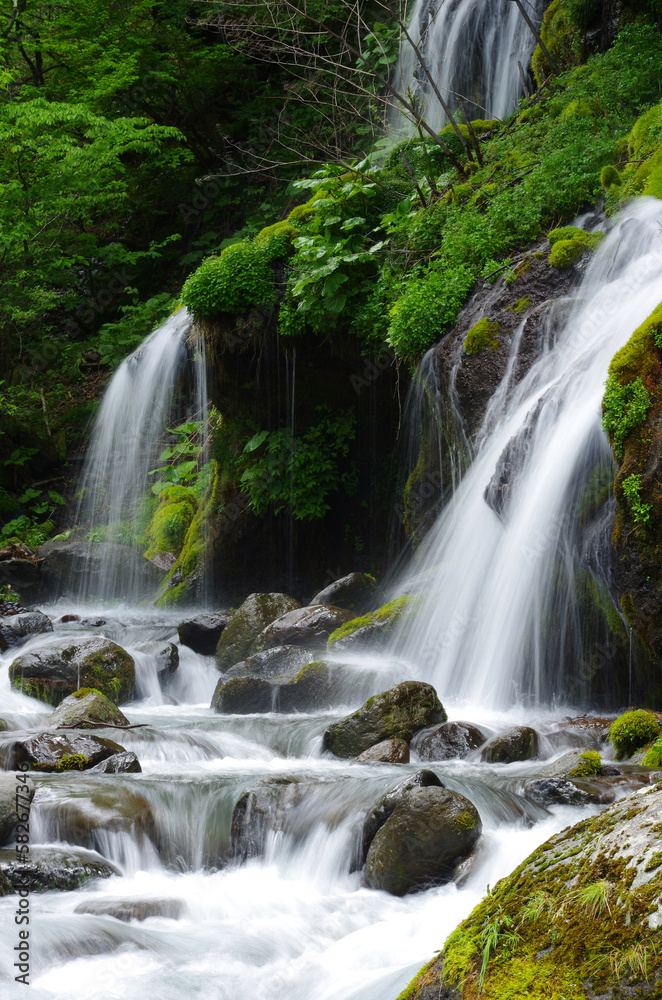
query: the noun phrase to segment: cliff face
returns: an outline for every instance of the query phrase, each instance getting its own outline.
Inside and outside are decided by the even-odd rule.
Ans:
[[[662,960],[657,943],[662,917],[662,854],[659,849],[659,833],[662,828],[662,788],[657,784],[630,794],[601,813],[559,833],[539,848],[511,875],[499,882],[467,919],[451,934],[440,956],[424,967],[398,1000],[500,1000],[523,997],[575,1000],[598,996],[605,998],[659,996],[662,990]]]

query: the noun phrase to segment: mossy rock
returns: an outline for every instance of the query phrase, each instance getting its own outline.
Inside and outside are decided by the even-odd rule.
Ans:
[[[517,726],[492,738],[485,743],[481,751],[481,760],[490,763],[508,763],[532,759],[537,756],[539,745],[538,735],[533,728],[525,726]]]
[[[464,341],[464,348],[467,355],[475,355],[486,349],[496,350],[499,346],[499,341],[497,337],[499,329],[499,323],[490,321],[486,316],[475,324],[469,331]]]
[[[47,732],[15,741],[9,748],[7,763],[11,769],[27,767],[31,771],[57,772],[68,770],[87,770],[116,754],[125,753],[124,747],[106,738],[79,733],[57,733]]]
[[[412,595],[405,595],[385,604],[377,610],[349,621],[336,630],[330,635],[327,645],[328,649],[335,651],[387,644],[396,626],[402,623],[415,615],[420,606],[420,598]]]
[[[180,486],[172,486],[164,489],[159,496],[159,503],[146,530],[148,546],[144,556],[150,560],[157,554],[169,552],[178,553],[182,547],[198,506],[198,500],[193,490]]]
[[[657,944],[662,923],[662,853],[659,848],[659,833],[662,828],[662,787],[655,785],[626,796],[600,813],[560,832],[536,850],[509,876],[501,880],[448,938],[440,956],[429,962],[401,995],[399,1000],[431,1000],[439,997],[474,1000],[479,996],[491,1000],[526,997],[535,1000],[585,1000],[596,995],[608,1000],[626,996],[658,996],[662,982],[662,955]]]
[[[94,724],[104,723],[114,726],[128,726],[129,722],[120,709],[101,692],[92,688],[82,688],[64,699],[56,709],[54,713],[45,720],[48,725],[55,726],[66,726],[87,729],[96,728]]]
[[[258,653],[270,648],[289,645],[308,647],[325,646],[331,634],[348,622],[353,621],[356,617],[353,611],[322,604],[294,609],[279,617],[262,630],[251,646],[251,653]]]
[[[353,758],[383,740],[398,738],[409,742],[416,731],[447,721],[447,715],[433,687],[422,682],[409,681],[400,684],[368,699],[362,707],[351,715],[329,726],[324,734],[323,747],[339,758]]]
[[[571,226],[566,226],[551,231],[547,236],[552,245],[549,257],[549,262],[552,267],[559,269],[567,268],[573,266],[580,257],[588,250],[594,250],[604,238],[604,232],[589,233],[577,227]]]
[[[622,714],[611,725],[609,733],[610,740],[616,751],[616,760],[622,760],[631,756],[634,752],[658,739],[661,731],[660,724],[656,715],[651,712],[643,710],[633,710]]]
[[[254,593],[249,596],[234,614],[222,633],[216,649],[216,657],[218,668],[223,672],[250,655],[257,636],[272,622],[288,612],[300,607],[299,603],[293,598],[281,593],[262,594]]]
[[[55,640],[50,644],[24,654],[13,661],[9,668],[9,674],[12,685],[24,693],[56,706],[67,696],[83,687],[97,690],[115,704],[129,700],[132,695],[135,684],[135,665],[132,657],[119,645],[101,636],[74,640],[67,638]]]

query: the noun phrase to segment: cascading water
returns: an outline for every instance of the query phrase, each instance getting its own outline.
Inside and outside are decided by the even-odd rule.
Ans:
[[[507,0],[416,0],[408,30],[444,100],[451,110],[456,110],[461,99],[471,119],[499,119],[511,112],[522,92],[521,71],[518,66],[527,67],[535,45],[534,37],[516,4]],[[438,131],[447,123],[447,116],[431,87],[412,46],[406,39],[402,45],[394,85],[397,92],[416,97],[419,111],[431,127]],[[539,0],[528,5],[531,19],[539,24],[545,4]],[[401,126],[402,118],[394,113],[390,119],[396,128]]]
[[[171,422],[179,418],[204,422],[207,410],[206,369],[203,340],[200,336],[192,348],[192,388],[182,386],[188,363],[187,341],[192,321],[186,309],[180,309],[149,336],[120,366],[109,385],[96,420],[79,487],[80,501],[75,522],[84,525],[91,540],[129,543],[144,530],[143,509],[144,497],[153,481],[148,474],[158,462]],[[99,559],[90,561],[88,571],[78,577],[74,588],[79,598],[102,600],[119,597],[134,601],[154,592],[147,581],[140,559],[128,559],[126,549],[104,544],[99,550]]]
[[[475,444],[476,458],[416,556],[415,571],[427,592],[417,634],[401,639],[396,651],[413,663],[443,696],[482,704],[511,704],[521,698],[582,700],[582,687],[569,688],[563,668],[564,635],[573,625],[582,493],[595,467],[610,462],[609,446],[601,426],[601,402],[608,365],[614,354],[659,303],[662,284],[662,203],[642,198],[621,215],[590,264],[567,320],[553,340],[542,339],[540,357],[519,384],[512,385],[512,364],[490,404]]]

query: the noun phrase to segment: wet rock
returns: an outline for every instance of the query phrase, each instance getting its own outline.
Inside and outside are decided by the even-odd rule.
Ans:
[[[115,866],[95,852],[75,847],[53,847],[31,846],[29,856],[24,860],[17,860],[15,849],[0,849],[0,870],[15,889],[28,889],[34,892],[53,890],[73,890],[92,878],[108,878],[121,873]]]
[[[94,724],[99,723],[109,724],[115,726],[129,726],[129,721],[117,706],[98,690],[83,688],[66,697],[49,717],[45,720],[45,724],[55,727],[60,726],[66,726],[84,729],[91,729],[96,728]]]
[[[446,788],[432,787],[418,787],[405,792],[384,824],[379,828],[368,850],[365,869],[365,879],[368,886],[400,896],[449,881],[456,864],[470,853],[483,830],[479,814],[471,802],[463,796]]]
[[[22,598],[29,599],[31,594],[36,594],[41,579],[38,565],[33,560],[28,558],[19,557],[0,560],[0,585],[9,584],[10,588],[20,594]]]
[[[412,747],[417,753],[421,761],[432,761],[452,759],[464,759],[475,749],[481,746],[486,740],[486,736],[478,727],[469,723],[453,721],[444,723],[426,732],[418,734],[412,743]]]
[[[357,762],[366,763],[373,762],[396,763],[408,763],[410,759],[409,745],[404,741],[399,739],[391,739],[389,740],[384,740],[364,751],[356,758]]]
[[[135,581],[137,587],[147,596],[154,595],[162,583],[166,573],[144,557],[134,548],[109,542],[50,541],[42,545],[38,554],[42,562],[41,572],[42,582],[51,597],[55,597],[70,592],[77,593],[89,578],[102,578],[105,569],[110,561],[122,566],[123,571]]]
[[[61,702],[63,698],[81,688],[96,688],[116,704],[130,699],[135,683],[135,667],[133,659],[124,649],[115,643],[101,637],[56,639],[47,645],[23,654],[13,661],[9,669],[9,673],[13,686],[32,696],[55,706]]]
[[[81,619],[79,615],[75,614],[65,614],[59,618],[59,623],[66,623],[79,622]]]
[[[234,808],[231,826],[231,853],[233,858],[243,861],[249,858],[259,856],[264,853],[268,833],[280,831],[286,827],[288,813],[292,812],[303,800],[306,789],[305,785],[294,778],[272,778],[257,782],[243,792]]]
[[[113,741],[105,738],[79,733],[56,733],[48,732],[15,741],[9,748],[6,764],[7,770],[13,770],[26,764],[30,770],[47,772],[75,770],[87,770],[114,754],[124,753],[125,749]]]
[[[377,650],[388,644],[396,627],[415,617],[420,601],[415,595],[404,595],[382,606],[376,611],[351,620],[338,628],[329,637],[328,648],[334,652],[349,650]]]
[[[74,913],[102,916],[107,915],[127,923],[132,920],[143,921],[151,917],[163,917],[173,919],[179,919],[186,910],[183,900],[165,898],[161,899],[123,898],[112,899],[104,898],[81,903],[75,908]]]
[[[177,647],[174,643],[165,641],[153,641],[138,645],[134,648],[139,652],[144,653],[155,658],[158,677],[161,683],[172,677],[179,667],[179,651]]]
[[[230,611],[218,614],[203,614],[181,622],[178,626],[178,633],[181,644],[189,647],[199,654],[209,656],[214,655],[222,633],[233,617]]]
[[[171,571],[177,562],[177,554],[170,552],[164,552],[162,553],[156,553],[150,560],[158,569],[167,573]]]
[[[481,760],[490,763],[508,763],[527,760],[537,757],[538,752],[538,736],[535,730],[526,726],[518,726],[496,736],[485,743],[481,752]]]
[[[332,724],[324,733],[323,747],[338,757],[349,758],[356,757],[365,750],[385,739],[398,738],[409,742],[416,731],[446,721],[447,716],[433,686],[420,682],[405,682],[369,699],[359,710],[344,719]]]
[[[95,773],[142,773],[142,768],[136,755],[134,752],[126,751],[122,753],[112,755],[88,770]]]
[[[282,593],[263,594],[255,593],[248,597],[234,614],[222,633],[216,649],[216,657],[218,668],[223,672],[250,655],[252,646],[260,632],[269,624],[288,612],[301,606],[296,600]]]
[[[367,814],[362,829],[362,852],[361,866],[365,861],[368,849],[377,832],[393,812],[396,806],[408,792],[415,788],[432,787],[444,788],[443,783],[433,771],[427,769],[423,769],[402,779],[389,789],[376,803]]]
[[[354,612],[327,605],[318,605],[295,609],[278,618],[264,629],[257,638],[252,647],[252,653],[276,646],[289,645],[297,645],[309,647],[325,646],[330,635],[347,622],[356,618]]]
[[[319,650],[290,645],[271,648],[251,656],[233,666],[224,674],[224,678],[254,676],[273,678],[285,678],[293,676],[306,664],[312,662],[319,657]],[[219,683],[224,682],[222,677]]]
[[[372,576],[366,573],[354,572],[335,581],[316,594],[310,602],[309,606],[318,605],[330,605],[351,610],[359,615],[376,608],[385,603],[385,595]]]
[[[4,873],[0,870],[0,897],[10,895],[15,893],[15,889]]]
[[[353,678],[351,669],[321,661],[304,664],[293,676],[265,676],[245,675],[228,677],[227,673],[219,679],[210,706],[220,713],[239,714],[261,713],[274,711],[287,712],[321,710],[344,702]]]
[[[0,845],[12,842],[18,823],[27,824],[29,820],[30,807],[35,793],[35,787],[33,781],[26,775],[0,774]]]
[[[19,644],[31,636],[54,631],[52,624],[48,617],[40,611],[29,611],[11,616],[4,616],[0,618],[0,651],[4,651]]]
[[[589,801],[589,795],[571,781],[561,777],[546,777],[533,779],[525,781],[521,788],[521,795],[541,806],[556,805],[577,805],[584,804]]]
[[[41,786],[39,797],[41,817],[47,829],[55,831],[59,840],[86,848],[103,850],[107,832],[126,833],[139,844],[147,838],[154,838],[156,829],[154,813],[148,801],[126,784],[102,781],[86,782],[84,777],[75,776],[71,781],[72,794],[61,795],[57,788],[46,784]]]

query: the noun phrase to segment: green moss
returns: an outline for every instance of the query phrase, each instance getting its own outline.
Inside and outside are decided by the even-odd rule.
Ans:
[[[526,312],[529,308],[531,304],[531,298],[526,296],[521,298],[515,303],[508,307],[508,309],[513,311],[517,314],[520,315]]]
[[[475,824],[475,819],[473,815],[467,811],[463,811],[457,819],[457,823],[460,828],[464,830],[469,830],[474,828]]]
[[[389,627],[393,627],[404,612],[415,610],[421,600],[413,595],[403,595],[381,607],[376,611],[356,618],[343,624],[330,635],[327,645],[329,649],[339,640],[365,627],[390,620]]]
[[[635,710],[624,713],[612,723],[609,733],[609,737],[616,751],[618,761],[631,756],[635,751],[657,739],[660,734],[660,727],[656,717],[653,713],[643,710]]]
[[[600,775],[602,768],[602,761],[599,753],[595,751],[585,751],[579,755],[579,759],[577,765],[569,772],[569,776],[585,778]]]
[[[642,762],[645,767],[658,767],[662,766],[662,737],[659,737],[651,747],[647,751]]]
[[[623,460],[625,443],[631,433],[642,425],[646,418],[651,404],[651,397],[639,376],[625,385],[620,385],[615,375],[610,374],[607,379],[603,401],[603,416],[602,425],[609,435],[616,459]]]
[[[464,341],[465,352],[469,355],[474,355],[486,349],[495,349],[499,347],[499,341],[496,336],[499,329],[499,324],[484,317],[475,324],[469,331]]]
[[[84,770],[89,764],[89,758],[83,754],[77,753],[75,754],[65,754],[59,759],[55,767],[55,771],[60,772],[72,770]]]
[[[620,186],[622,183],[622,178],[618,170],[612,165],[608,165],[603,168],[600,174],[600,182],[604,188],[608,188],[612,186]]]
[[[156,554],[168,552],[179,553],[198,506],[198,500],[193,490],[180,486],[169,486],[160,493],[159,503],[146,530],[148,546],[144,556],[151,560]]]
[[[73,691],[73,696],[77,699],[83,698],[90,694],[104,694],[96,688],[84,687],[86,688],[81,688],[74,692]]]
[[[626,345],[615,354],[609,366],[609,373],[619,385],[626,385],[638,377],[645,383],[648,378],[659,378],[660,369],[656,347],[662,347],[662,303],[660,303],[643,324],[635,330]]]
[[[310,203],[305,203],[295,207],[288,215],[288,219],[294,222],[305,222],[314,214],[315,210],[314,205]]]
[[[293,224],[291,214],[287,219],[262,229],[255,238],[255,245],[266,251],[268,258],[272,260],[283,258],[291,255],[294,251],[293,241],[301,234],[301,229]]]

